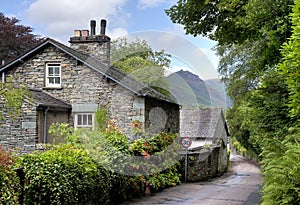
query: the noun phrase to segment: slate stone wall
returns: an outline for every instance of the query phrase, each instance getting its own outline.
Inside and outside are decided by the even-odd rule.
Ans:
[[[150,133],[157,133],[164,132],[179,133],[179,105],[171,103],[169,103],[152,98],[147,97],[146,99],[145,97],[145,129]]]
[[[22,106],[22,111],[20,116],[15,116],[12,118],[8,116],[8,109],[3,109],[4,103],[3,105],[3,100],[0,100],[0,108],[3,112],[3,117],[4,117],[3,121],[0,121],[0,144],[6,149],[10,150],[14,150],[20,153],[27,153],[35,150],[35,145],[37,142],[37,112],[35,107],[29,102],[25,101]]]
[[[226,172],[227,168],[227,152],[226,147],[222,146],[212,147],[209,151],[204,148],[199,152],[193,152],[195,153],[189,152],[188,155],[188,165],[187,180],[193,182],[199,181],[203,181],[214,177],[219,176]],[[182,170],[184,170],[184,163],[182,163]]]

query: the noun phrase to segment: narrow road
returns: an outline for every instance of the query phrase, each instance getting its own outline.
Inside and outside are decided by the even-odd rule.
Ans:
[[[240,156],[232,155],[231,158],[231,171],[222,176],[223,177],[216,178],[206,182],[190,183],[185,183],[178,186],[167,189],[160,193],[153,194],[152,196],[144,197],[125,202],[121,205],[135,205],[158,204],[187,205],[258,205],[260,200],[259,187],[263,177],[259,174],[260,168],[256,165],[252,163]]]

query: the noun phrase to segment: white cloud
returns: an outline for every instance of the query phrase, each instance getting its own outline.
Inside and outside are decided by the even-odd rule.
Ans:
[[[161,4],[167,3],[170,4],[174,4],[177,2],[173,0],[138,0],[138,4],[137,7],[142,10],[144,9],[157,7],[158,6]]]
[[[126,36],[128,35],[128,31],[126,29],[122,28],[116,28],[112,30],[109,30],[107,31],[107,35],[113,40],[121,37]]]
[[[94,0],[85,1],[77,0],[37,0],[29,6],[26,12],[30,23],[36,25],[41,26],[46,34],[50,37],[59,39],[66,42],[75,29],[90,29],[90,20],[93,19],[97,21],[97,28],[96,32],[99,33],[100,29],[100,19],[104,18],[108,20],[107,25],[108,29],[113,30],[112,27],[119,27],[123,26],[126,27],[126,13],[122,12],[122,8],[127,0],[113,0],[102,2],[104,1]],[[122,29],[117,29],[115,32],[119,31],[119,33]],[[125,29],[121,32],[126,33]]]

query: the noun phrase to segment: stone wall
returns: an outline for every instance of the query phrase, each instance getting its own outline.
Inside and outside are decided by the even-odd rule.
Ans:
[[[147,97],[146,99],[145,97],[145,129],[149,131],[151,133],[168,132],[175,133],[179,133],[179,106],[178,104],[170,103],[152,98]]]
[[[24,102],[21,109],[21,116],[14,116],[12,119],[8,114],[8,110],[3,108],[3,100],[0,103],[0,108],[3,112],[4,121],[0,121],[0,143],[4,148],[9,149],[13,149],[17,151],[15,152],[26,153],[35,150],[35,146],[37,142],[37,113],[36,109],[32,104],[27,101]]]
[[[219,176],[226,172],[227,168],[227,154],[226,147],[222,146],[210,147],[212,148],[206,149],[204,148],[198,152],[188,152],[188,156],[187,181],[195,182],[196,181],[202,181],[213,178],[214,177]],[[184,170],[184,163],[182,163],[182,170]]]

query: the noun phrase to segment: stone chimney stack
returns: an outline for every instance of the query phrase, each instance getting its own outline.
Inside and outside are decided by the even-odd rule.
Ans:
[[[100,33],[98,36],[96,33],[96,21],[91,19],[90,24],[90,33],[89,30],[74,30],[74,36],[70,38],[70,47],[74,49],[91,55],[96,58],[100,59],[103,63],[109,66],[110,62],[110,39],[109,37],[105,35],[106,25],[106,20],[102,19],[100,23]]]

